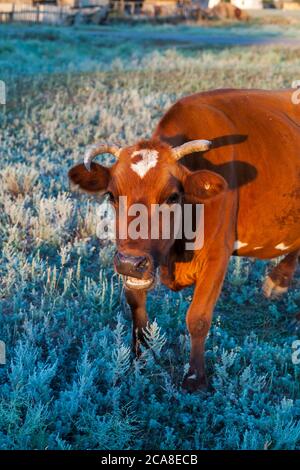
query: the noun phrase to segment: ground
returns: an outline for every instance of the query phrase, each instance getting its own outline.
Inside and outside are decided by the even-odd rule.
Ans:
[[[300,410],[299,367],[292,362],[292,343],[299,336],[289,327],[294,315],[300,308],[300,286],[296,279],[290,292],[277,301],[265,300],[261,290],[262,281],[271,263],[232,258],[207,345],[207,358],[210,387],[207,392],[191,395],[182,392],[180,385],[187,366],[189,343],[185,325],[185,314],[193,292],[189,289],[175,294],[160,286],[149,295],[148,306],[151,323],[148,333],[149,351],[144,351],[141,361],[133,361],[130,355],[130,318],[120,280],[112,268],[113,245],[99,240],[96,235],[98,200],[69,192],[67,173],[72,164],[81,160],[86,145],[100,139],[128,143],[150,135],[158,119],[177,98],[193,92],[222,87],[283,88],[300,78],[300,33],[291,26],[234,26],[209,28],[159,26],[136,29],[134,33],[126,26],[107,29],[82,27],[68,28],[3,25],[1,29],[0,52],[0,79],[6,82],[7,105],[0,105],[1,134],[0,162],[0,339],[6,343],[7,364],[0,366],[0,449],[300,449]],[[232,41],[232,37],[248,37],[247,45]],[[208,41],[210,37],[230,38],[231,43],[221,40]],[[185,41],[176,40],[184,35]]]

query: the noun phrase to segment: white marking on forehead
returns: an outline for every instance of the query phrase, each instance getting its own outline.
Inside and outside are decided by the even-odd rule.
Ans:
[[[253,250],[256,250],[261,249],[264,247],[262,246],[256,246],[258,247],[254,247]]]
[[[248,245],[248,243],[246,243],[242,242],[238,240],[234,242],[234,250],[237,250],[243,247]]]
[[[131,169],[141,177],[139,178],[143,178],[147,173],[150,169],[155,167],[157,163],[158,159],[158,152],[157,150],[149,149],[143,149],[135,151],[134,151],[131,156],[132,159],[136,156],[142,156],[141,160],[136,163],[132,163],[131,165]]]
[[[285,245],[285,243],[283,242],[275,246],[276,249],[283,251],[289,248],[289,246]]]

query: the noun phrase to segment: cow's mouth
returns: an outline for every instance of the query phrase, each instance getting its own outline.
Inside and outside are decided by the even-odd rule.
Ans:
[[[125,275],[123,275],[123,279],[126,287],[132,289],[149,289],[154,286],[155,282],[155,276],[150,277],[152,278],[146,279],[140,279],[133,277]]]

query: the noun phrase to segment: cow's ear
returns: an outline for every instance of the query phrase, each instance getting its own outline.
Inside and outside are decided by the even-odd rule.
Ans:
[[[110,178],[110,169],[103,166],[93,162],[91,165],[91,169],[89,172],[83,164],[77,165],[70,169],[68,173],[72,188],[79,188],[86,192],[93,193],[104,193],[108,186]]]
[[[214,172],[207,170],[200,170],[195,172],[189,173],[186,177],[183,184],[185,195],[188,199],[193,200],[204,201],[214,197],[226,191],[228,187],[227,183],[224,178],[220,175]]]

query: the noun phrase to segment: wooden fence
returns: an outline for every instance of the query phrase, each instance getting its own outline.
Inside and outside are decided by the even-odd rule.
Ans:
[[[76,8],[66,5],[62,6],[42,4],[36,5],[13,3],[0,3],[0,23],[15,22],[41,23],[54,24],[71,24],[81,22],[98,24],[104,21],[109,13],[116,17],[144,16],[149,17],[178,13],[177,4],[176,0],[95,0],[94,6],[90,3],[85,7]],[[184,2],[189,0],[180,0]]]
[[[120,16],[137,15],[137,16],[142,15],[150,17],[157,16],[165,16],[177,14],[180,14],[180,5],[191,5],[193,0],[110,0],[110,11]]]
[[[110,3],[110,11],[120,14],[121,16],[125,14],[133,15],[136,14],[140,14],[143,6],[144,0],[111,0]]]
[[[71,11],[69,7],[61,7],[54,5],[40,5],[32,6],[34,5],[23,4],[1,3],[0,6],[0,23],[13,22],[20,22],[56,24],[59,24],[63,22],[67,16],[71,14]]]

